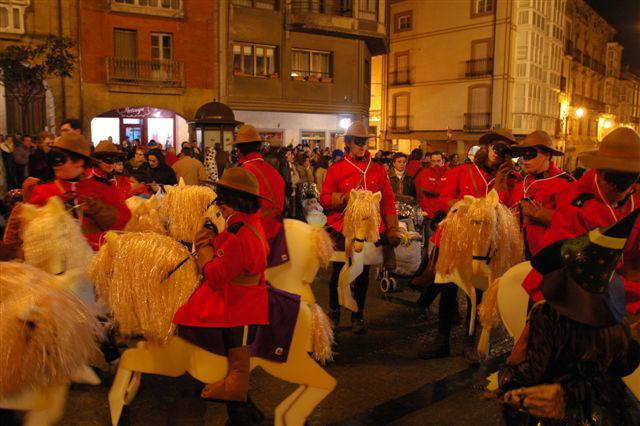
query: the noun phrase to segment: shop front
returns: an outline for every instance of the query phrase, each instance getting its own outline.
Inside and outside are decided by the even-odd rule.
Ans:
[[[91,139],[95,146],[102,140],[110,139],[115,143],[119,143],[125,139],[146,145],[152,140],[166,147],[178,147],[182,141],[189,141],[189,135],[188,124],[184,118],[172,111],[148,106],[141,107],[127,107],[115,109],[101,114],[91,120]]]

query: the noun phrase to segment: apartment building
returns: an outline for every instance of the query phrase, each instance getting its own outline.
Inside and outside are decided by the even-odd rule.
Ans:
[[[315,146],[336,146],[336,137],[354,120],[366,119],[369,114],[372,56],[386,53],[388,49],[387,19],[388,0],[220,0],[219,26],[220,30],[220,100],[232,108],[237,120],[254,124],[266,139],[280,139],[286,144],[306,143]]]

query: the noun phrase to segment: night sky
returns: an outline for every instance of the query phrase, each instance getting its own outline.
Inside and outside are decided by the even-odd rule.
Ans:
[[[636,73],[640,73],[640,0],[585,0],[589,5],[612,25],[617,30],[616,41],[620,42],[624,47],[623,54],[623,64],[629,64]]]

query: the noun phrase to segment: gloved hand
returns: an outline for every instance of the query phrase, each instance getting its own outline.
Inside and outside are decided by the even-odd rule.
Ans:
[[[118,212],[117,208],[106,203],[92,196],[86,196],[81,199],[83,205],[84,214],[92,220],[101,231],[106,231],[112,228],[112,227],[116,222],[118,218]]]
[[[389,243],[392,247],[397,247],[401,243],[402,239],[402,233],[399,227],[398,222],[398,216],[394,214],[390,214],[383,217],[386,229],[386,236]]]
[[[196,260],[200,273],[203,273],[205,265],[215,258],[215,254],[214,249],[212,245],[205,245],[197,250],[197,255]]]
[[[505,160],[499,167],[497,171],[494,183],[494,188],[499,192],[503,192],[508,190],[508,176],[511,171],[513,171],[513,163],[508,155]]]
[[[334,210],[342,210],[347,205],[349,193],[343,193],[334,192],[332,195],[331,202],[333,211]]]

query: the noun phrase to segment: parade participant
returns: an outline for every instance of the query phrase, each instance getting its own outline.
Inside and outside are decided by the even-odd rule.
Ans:
[[[380,204],[382,217],[380,232],[385,234],[389,247],[395,247],[399,244],[401,237],[395,203],[395,198],[387,172],[380,164],[373,162],[369,153],[366,148],[369,137],[365,125],[359,121],[351,125],[344,136],[345,144],[348,151],[344,159],[336,162],[329,167],[323,186],[320,201],[325,210],[331,212],[327,219],[328,231],[334,239],[337,250],[345,250],[344,239],[342,234],[344,214],[350,191],[354,189],[364,189],[374,192],[381,192],[382,196]],[[357,334],[364,334],[367,330],[363,315],[369,279],[369,267],[365,266],[363,272],[355,281],[354,297],[358,306],[358,312],[352,313],[352,331]],[[330,282],[330,316],[336,326],[339,322],[340,316],[340,307],[338,299],[338,281],[340,272],[344,264],[339,262],[334,262],[332,276]]]
[[[397,200],[407,203],[413,203],[415,199],[415,193],[414,180],[407,170],[407,155],[403,153],[399,152],[394,154],[391,168],[389,172],[389,178],[395,195]]]
[[[258,181],[261,196],[260,203],[260,214],[264,231],[270,247],[270,254],[268,260],[268,267],[277,266],[289,260],[284,231],[282,214],[284,208],[285,184],[284,180],[278,171],[264,160],[260,152],[262,145],[262,138],[253,125],[245,124],[239,128],[235,140],[231,143],[239,150],[239,162],[238,166],[251,172]]]
[[[550,226],[544,236],[543,247],[562,239],[575,237],[583,234],[589,230],[610,225],[640,206],[640,194],[634,192],[634,187],[640,176],[640,136],[632,129],[621,127],[610,132],[602,141],[598,150],[585,152],[578,159],[585,166],[591,169],[578,181],[571,185],[558,199],[558,207],[554,215]],[[539,290],[542,277],[534,269],[524,281],[523,286],[535,302],[543,298]],[[624,263],[621,269],[627,295],[627,305],[640,301],[640,281],[626,278]],[[624,261],[636,257],[633,247],[637,247],[637,243],[629,245],[623,257]],[[638,241],[640,228],[636,227],[630,241]]]
[[[422,166],[423,154],[423,150],[419,148],[416,148],[411,151],[411,155],[407,165],[406,166],[406,172],[409,176],[413,178]]]
[[[445,174],[448,170],[444,165],[443,155],[438,152],[433,152],[430,156],[430,166],[422,169],[417,173],[414,179],[415,189],[417,200],[423,212],[426,213],[427,220],[424,221],[424,226],[428,229],[430,222],[434,217],[435,213],[439,210],[439,197],[441,189],[445,182]]]
[[[260,201],[259,183],[253,174],[244,168],[228,168],[216,183],[217,191],[216,203],[226,221],[226,228],[217,235],[206,227],[199,233],[196,241],[197,261],[204,277],[202,284],[197,288],[186,304],[179,308],[172,321],[178,325],[177,335],[207,349],[207,337],[211,328],[222,329],[222,336],[229,360],[229,371],[224,380],[206,385],[201,394],[204,399],[232,401],[246,401],[249,387],[250,357],[248,347],[255,337],[257,325],[268,324],[268,297],[265,277],[266,261],[269,249],[259,215]]]
[[[616,264],[640,210],[637,210],[606,229],[595,229],[582,236],[559,241],[542,249],[532,260],[532,265],[543,277],[541,288],[546,300],[535,304],[531,310],[526,326],[505,366],[499,374],[499,393],[506,404],[505,415],[509,424],[547,424],[547,418],[569,425],[586,424],[605,424],[628,425],[635,424],[631,417],[631,403],[620,378],[630,374],[640,365],[640,345],[633,339],[625,318],[625,297],[619,277],[615,274]]]
[[[557,205],[556,199],[558,195],[565,191],[570,184],[575,181],[572,176],[557,167],[552,160],[552,156],[561,156],[565,154],[553,148],[552,138],[545,131],[535,131],[530,134],[518,145],[512,148],[514,156],[521,157],[523,161],[522,165],[526,174],[523,180],[515,184],[510,194],[508,204],[513,205],[519,204],[522,224],[526,246],[526,257],[529,259],[543,247],[542,242],[545,231],[550,226],[552,217]]]
[[[491,189],[496,189],[502,202],[506,201],[511,190],[519,178],[512,172],[513,166],[510,154],[511,146],[518,143],[508,130],[497,130],[484,135],[479,140],[480,148],[477,152],[472,163],[466,163],[448,170],[445,175],[445,183],[440,192],[439,205],[442,212],[448,212],[451,207],[467,194],[478,198],[486,196]],[[425,359],[447,357],[450,353],[449,339],[453,325],[458,317],[457,286],[451,283],[432,285],[427,284],[419,300],[419,306],[426,308],[440,294],[438,334],[433,338],[429,337],[418,340],[418,356]],[[478,363],[479,359],[475,346],[475,336],[468,336],[465,340],[465,357],[472,363]],[[437,230],[433,238],[436,248],[431,254],[430,265],[435,265],[438,253],[439,235]],[[423,275],[433,280],[435,276],[432,268],[425,268]],[[481,300],[482,293],[477,291],[477,301]],[[445,214],[438,214],[438,217],[443,218]],[[472,309],[467,309],[468,315]],[[462,234],[459,238],[466,238]]]

